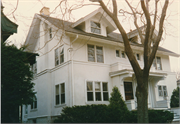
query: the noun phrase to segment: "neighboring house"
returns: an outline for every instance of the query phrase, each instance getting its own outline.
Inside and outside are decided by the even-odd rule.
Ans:
[[[10,35],[13,35],[13,33],[17,33],[17,29],[18,25],[13,22],[6,17],[3,12],[3,8],[4,8],[1,2],[1,41],[4,42],[8,39]]]
[[[125,55],[123,42],[121,34],[112,32],[117,29],[111,18],[100,8],[73,23],[50,17],[48,12],[49,8],[44,7],[40,12],[42,14],[35,14],[35,15],[26,40],[25,45],[28,45],[27,51],[37,53],[40,55],[36,57],[37,63],[32,66],[34,73],[34,78],[36,97],[35,102],[28,106],[23,106],[23,122],[34,122],[41,123],[46,122],[51,123],[53,119],[59,115],[65,106],[83,105],[94,104],[109,104],[108,100],[114,86],[118,87],[129,110],[137,109],[137,101],[135,95],[136,87],[137,85],[133,70],[126,55]],[[159,47],[156,56],[155,60],[150,71],[148,93],[149,91],[148,102],[148,107],[154,109],[165,109],[170,108],[169,102],[173,89],[177,87],[175,73],[171,72],[169,60],[169,56],[179,57],[179,55],[163,48]],[[141,67],[143,67],[143,48],[139,41],[138,32],[135,30],[128,33],[129,40],[131,41],[132,48],[137,59]]]

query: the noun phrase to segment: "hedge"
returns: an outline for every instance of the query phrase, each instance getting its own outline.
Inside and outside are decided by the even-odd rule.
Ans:
[[[120,109],[115,108],[105,105],[87,105],[85,106],[80,106],[66,107],[62,110],[62,114],[53,122],[55,123],[137,123],[137,111],[124,111]],[[148,110],[149,116],[149,123],[167,123],[172,121],[174,116],[173,113],[168,112],[170,111],[158,110]]]
[[[166,110],[148,110],[149,123],[171,123],[174,117],[174,114]],[[131,122],[136,123],[137,123],[137,111],[131,111]]]

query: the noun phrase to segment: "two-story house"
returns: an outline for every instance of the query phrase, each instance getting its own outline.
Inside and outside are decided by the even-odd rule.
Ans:
[[[36,57],[37,62],[32,67],[34,73],[34,81],[35,85],[34,89],[36,93],[35,101],[30,105],[23,107],[23,122],[37,122],[41,123],[46,122],[50,122],[61,113],[63,107],[68,106],[80,105],[97,104],[109,104],[110,93],[111,93],[114,86],[118,87],[126,103],[129,110],[136,109],[137,105],[135,96],[136,86],[137,85],[133,70],[126,55],[125,55],[123,42],[121,34],[112,32],[117,29],[112,19],[100,8],[80,19],[74,23],[51,17],[50,18],[48,8],[44,7],[40,12],[40,14],[35,14],[25,44],[27,46],[27,51],[37,53],[40,55]],[[159,46],[155,60],[151,68],[149,79],[149,85],[148,90],[149,94],[148,99],[148,107],[153,109],[164,108],[164,109],[169,108],[169,100],[172,92],[176,85],[176,81],[175,74],[171,72],[169,60],[169,56],[173,56],[178,57],[179,55]],[[135,55],[141,67],[143,67],[143,48],[139,41],[138,33],[136,29],[128,33],[128,36]]]

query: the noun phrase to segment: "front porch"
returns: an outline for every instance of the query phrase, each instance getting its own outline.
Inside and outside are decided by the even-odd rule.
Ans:
[[[124,70],[114,71],[109,73],[109,74],[111,78],[113,88],[115,86],[117,86],[118,87],[127,106],[129,110],[133,110],[137,109],[137,100],[135,95],[137,84],[136,79],[134,73],[132,69],[122,69]],[[150,72],[148,86],[148,108],[153,109],[166,109],[170,108],[170,102],[168,97],[166,95],[165,97],[161,94],[164,94],[165,90],[163,91],[159,90],[158,82],[164,82],[165,79],[167,75],[166,73],[154,72]],[[167,90],[166,87],[161,87]]]

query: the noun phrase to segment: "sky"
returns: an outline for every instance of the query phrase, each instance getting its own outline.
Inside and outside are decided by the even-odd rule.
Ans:
[[[33,18],[35,13],[39,13],[40,10],[45,6],[50,8],[51,15],[50,16],[58,18],[62,17],[61,11],[60,11],[59,7],[55,10],[60,1],[61,0],[1,0],[4,7],[3,11],[6,16],[12,21],[18,24],[18,33],[13,35],[9,37],[8,42],[17,45],[15,46],[19,46],[24,43],[27,35]],[[170,0],[170,5],[169,5],[166,17],[168,21],[169,22],[165,25],[167,33],[166,35],[163,35],[163,40],[160,45],[160,46],[179,54],[180,54],[180,35],[179,37],[180,31],[180,1],[178,0]],[[71,20],[69,21],[75,21],[88,14],[98,8],[100,6],[94,5],[88,5],[76,10],[72,11]],[[179,71],[180,73],[180,58],[172,57],[170,57],[171,70],[174,71]],[[132,20],[128,21],[122,21],[124,17],[120,16],[123,25],[126,31],[129,32],[134,27],[133,24],[129,25]],[[117,4],[121,6],[117,9],[127,9],[127,7],[125,4],[124,0],[117,0]],[[68,1],[70,5],[74,5],[79,4],[81,0],[68,0]],[[134,0],[132,1],[136,4],[140,1],[138,0]],[[112,3],[108,3],[108,0],[104,0],[106,4],[110,4]],[[85,0],[85,3],[90,3],[89,0]],[[160,9],[163,5],[159,5]],[[133,0],[128,0],[131,1]]]

